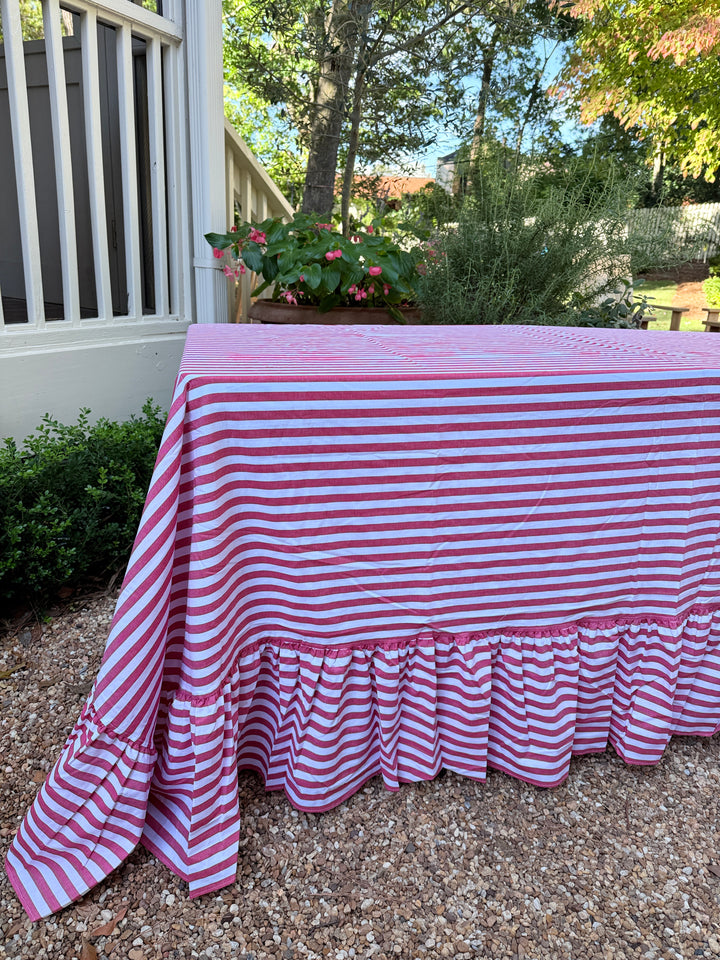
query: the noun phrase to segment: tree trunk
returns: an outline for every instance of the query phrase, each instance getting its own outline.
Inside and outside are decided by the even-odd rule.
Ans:
[[[314,101],[302,209],[302,213],[315,213],[326,219],[332,214],[338,149],[347,107],[348,89],[357,45],[359,24],[355,0],[333,0],[327,19],[326,42]]]
[[[478,106],[474,122],[470,156],[473,161],[480,155],[486,123],[486,115],[495,56],[494,50],[485,52],[480,91],[478,99]]]
[[[519,165],[522,149],[522,143],[525,131],[540,91],[540,82],[541,74],[535,78],[525,112],[517,129],[515,153],[515,166]]]
[[[343,177],[343,182],[341,206],[342,231],[345,236],[349,234],[350,205],[355,165],[359,143],[359,133],[362,110],[362,97],[365,79],[364,74],[356,77],[353,95],[353,107],[351,115],[351,125],[346,162]]]
[[[341,204],[342,232],[346,237],[349,233],[350,203],[354,176],[354,172],[360,137],[360,124],[362,116],[362,104],[368,67],[368,45],[365,37],[370,11],[370,4],[366,4],[363,11],[362,33],[353,89],[352,106],[348,150],[343,177],[343,183]]]
[[[483,48],[483,57],[480,92],[478,98],[478,105],[473,127],[473,134],[471,143],[468,175],[467,180],[472,181],[474,167],[478,163],[482,148],[486,124],[487,109],[489,101],[490,89],[496,54],[496,49],[500,34],[500,30],[497,26],[488,45]]]

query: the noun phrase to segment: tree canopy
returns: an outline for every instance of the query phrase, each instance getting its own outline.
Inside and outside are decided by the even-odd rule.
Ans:
[[[656,151],[678,162],[683,174],[712,180],[720,163],[720,50],[720,0],[556,0],[557,6],[582,23],[559,90],[579,105],[581,117],[586,123],[611,113],[626,127],[652,139]]]
[[[395,162],[430,146],[437,134],[432,120],[459,118],[466,107],[464,80],[466,70],[478,66],[480,45],[494,26],[503,36],[530,6],[548,6],[548,0],[278,0],[260,5],[256,0],[224,0],[226,81],[241,97],[244,90],[251,91],[274,112],[274,118],[291,122],[307,161],[303,190],[303,210],[327,214],[332,206],[337,170],[342,167],[344,222],[356,163]]]

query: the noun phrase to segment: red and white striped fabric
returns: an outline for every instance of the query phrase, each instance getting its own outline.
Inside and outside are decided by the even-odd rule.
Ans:
[[[10,878],[30,917],[46,916],[80,896],[118,865],[140,841],[189,883],[192,896],[219,889],[235,877],[240,819],[236,767],[253,768],[301,809],[319,811],[338,803],[379,772],[388,786],[435,776],[442,767],[482,780],[489,765],[540,786],[557,785],[567,774],[571,756],[612,746],[630,763],[657,763],[672,733],[711,735],[720,728],[720,338],[700,334],[513,327],[347,327],[204,326],[191,328],[159,457],[101,670],[81,717],[13,843],[6,863]]]

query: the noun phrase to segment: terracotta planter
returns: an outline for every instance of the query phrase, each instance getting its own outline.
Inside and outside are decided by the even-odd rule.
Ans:
[[[266,300],[257,300],[251,306],[247,315],[252,320],[264,323],[294,324],[357,325],[397,324],[396,320],[383,308],[369,307],[337,307],[326,313],[320,313],[314,306],[299,306]],[[402,308],[406,323],[411,324],[420,322],[420,311],[415,308]]]

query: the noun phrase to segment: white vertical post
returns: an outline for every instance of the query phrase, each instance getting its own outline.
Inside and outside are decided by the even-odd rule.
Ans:
[[[64,318],[75,327],[80,323],[80,306],[76,230],[69,122],[59,0],[47,0],[43,7],[43,22],[45,38],[55,166],[64,313]]]
[[[16,184],[18,200],[21,239],[28,321],[38,327],[44,326],[45,321],[38,224],[35,194],[35,184],[23,44],[18,0],[0,0],[0,12],[2,20]]]
[[[243,220],[250,222],[253,219],[252,214],[252,180],[250,171],[246,170],[241,170],[241,185],[240,198]],[[248,313],[251,303],[251,291],[254,285],[254,274],[248,273],[243,276],[243,282],[241,286],[241,304],[242,314],[245,319],[248,319]]]
[[[226,220],[227,229],[231,228],[234,223],[235,167],[233,153],[225,138],[225,186]],[[239,297],[239,292],[242,288],[242,283],[238,287],[232,279],[228,279],[227,283],[228,299],[228,322],[235,322]]]
[[[188,114],[190,134],[191,185],[195,287],[195,318],[198,323],[223,322],[227,316],[227,286],[218,262],[213,256],[203,234],[221,229],[225,217],[224,128],[222,61],[222,0],[206,0],[186,5],[185,43],[188,69]]]
[[[139,218],[136,145],[132,45],[131,29],[129,23],[116,28],[117,41],[118,95],[119,102],[120,142],[122,177],[126,275],[128,294],[128,315],[138,319],[142,313]]]
[[[112,319],[112,300],[110,276],[101,128],[101,113],[99,95],[99,70],[97,24],[96,11],[90,7],[81,16],[82,76],[86,148],[95,281],[99,318]]]
[[[187,178],[186,139],[186,129],[180,118],[185,116],[184,103],[184,74],[182,68],[182,51],[175,46],[164,49],[165,80],[165,113],[168,123],[166,150],[168,194],[168,233],[171,240],[169,255],[170,311],[180,316],[190,314],[192,301],[190,217]]]
[[[259,195],[258,202],[258,220],[261,222],[267,218],[268,214],[268,208],[267,197],[263,190]]]
[[[161,42],[157,37],[147,43],[148,90],[149,142],[151,177],[151,193],[152,207],[155,314],[165,316],[168,312],[167,247],[166,227],[167,223],[164,141],[164,117],[162,83],[162,53]]]
[[[234,201],[235,193],[235,167],[232,149],[226,143],[225,148],[225,188],[226,210],[226,224],[228,229],[233,226],[235,205]]]
[[[252,221],[252,179],[249,170],[242,170],[241,175],[241,179],[240,200],[243,219],[248,222]]]

